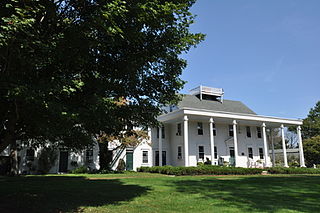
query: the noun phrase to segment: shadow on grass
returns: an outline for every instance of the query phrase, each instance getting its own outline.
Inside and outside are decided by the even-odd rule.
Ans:
[[[41,176],[37,177],[5,177],[0,179],[0,213],[11,212],[70,212],[81,211],[81,207],[86,206],[100,206],[110,204],[114,204],[115,205],[122,201],[128,201],[140,196],[148,192],[149,188],[136,185],[124,185],[121,181],[116,179],[108,180],[89,180],[82,177],[60,177]]]
[[[235,178],[221,178],[213,179],[187,180],[175,181],[174,186],[178,192],[190,194],[199,194],[201,198],[199,199],[212,199],[215,207],[227,206],[231,208],[235,208],[240,211],[249,212],[265,211],[266,212],[278,212],[279,210],[288,211],[293,210],[303,212],[320,212],[320,176],[305,176],[299,177],[295,177],[245,177],[237,179]]]

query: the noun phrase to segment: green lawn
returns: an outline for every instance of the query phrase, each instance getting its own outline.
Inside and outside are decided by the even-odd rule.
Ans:
[[[14,177],[0,177],[0,212],[122,212],[150,212],[154,213],[161,212],[320,212],[320,176],[310,175],[301,175],[243,176],[193,176],[173,177],[156,174],[140,173],[129,173],[127,174],[99,175],[61,175]]]

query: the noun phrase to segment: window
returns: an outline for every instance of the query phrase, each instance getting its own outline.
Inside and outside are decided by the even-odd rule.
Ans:
[[[249,138],[251,138],[251,131],[250,126],[247,126],[246,129],[248,139]]]
[[[253,159],[253,151],[252,147],[249,147],[248,150],[248,157],[252,159]]]
[[[143,151],[142,154],[142,163],[148,163],[148,151]]]
[[[88,163],[92,163],[93,161],[93,149],[87,149],[86,152],[86,162]]]
[[[26,150],[26,160],[29,161],[34,161],[35,153],[34,149],[30,149],[32,148]]]
[[[202,122],[198,122],[197,125],[198,135],[203,135],[203,126]]]
[[[261,127],[257,127],[257,137],[260,138],[262,137],[261,131]]]
[[[176,135],[179,136],[181,136],[181,131],[182,133],[181,128],[181,123],[178,123],[177,126],[177,131]]]
[[[157,138],[159,138],[159,127],[157,127]]]
[[[178,159],[182,159],[182,146],[178,146],[178,151],[177,149],[178,153],[177,151],[177,157]]]
[[[199,149],[199,159],[205,160],[204,159],[204,146],[200,146],[198,147]]]
[[[217,147],[215,145],[214,147],[214,158],[217,159],[218,157]]]
[[[165,138],[165,127],[164,126],[160,127],[162,128],[162,138]]]
[[[216,136],[216,128],[215,123],[212,124],[213,128],[213,135]]]
[[[233,129],[233,125],[229,125],[229,136],[233,137],[234,136]]]
[[[260,159],[264,159],[263,148],[259,148],[259,153]]]

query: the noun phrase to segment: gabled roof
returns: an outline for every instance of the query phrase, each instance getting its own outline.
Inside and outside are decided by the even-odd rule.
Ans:
[[[257,114],[241,102],[240,101],[226,100],[224,98],[223,103],[222,103],[218,101],[206,100],[201,100],[197,97],[193,95],[183,95],[183,96],[182,100],[178,103],[178,108],[189,107],[187,108],[202,109],[215,111],[224,112],[239,113],[256,115]]]

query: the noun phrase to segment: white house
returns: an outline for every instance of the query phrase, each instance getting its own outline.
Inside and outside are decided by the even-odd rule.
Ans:
[[[300,125],[302,125],[302,120],[264,116],[258,115],[242,103],[238,101],[223,100],[223,89],[200,86],[192,90],[190,95],[185,95],[177,106],[169,106],[166,114],[161,115],[158,119],[162,124],[162,128],[157,129],[153,129],[152,134],[153,165],[192,166],[196,166],[198,162],[202,162],[209,159],[213,165],[224,164],[229,164],[239,167],[271,167],[271,162],[267,138],[267,129],[277,128],[281,128],[284,159],[284,166],[288,167],[284,134],[284,128],[290,126],[296,126],[299,141],[300,153],[300,166],[305,167]]]
[[[166,112],[158,117],[158,121],[162,124],[162,128],[155,128],[149,129],[148,133],[150,137],[149,141],[144,141],[136,147],[126,148],[121,146],[115,141],[109,144],[108,151],[112,159],[111,168],[116,169],[120,159],[126,161],[126,170],[135,170],[139,167],[144,166],[160,166],[164,165],[181,166],[197,166],[197,162],[204,162],[208,160],[214,165],[230,165],[238,167],[268,167],[272,166],[269,152],[270,148],[267,139],[268,130],[274,128],[281,128],[284,162],[284,166],[288,167],[284,133],[284,127],[296,126],[298,136],[299,144],[300,166],[305,167],[300,125],[302,125],[302,120],[264,116],[258,115],[240,101],[223,100],[224,93],[222,89],[201,86],[194,89],[187,95],[183,95],[182,100],[175,106],[169,106],[165,108]],[[99,149],[97,143],[92,148],[79,152],[74,152],[64,149],[57,150],[57,159],[50,171],[52,173],[67,172],[79,166],[85,165],[93,169],[99,169]],[[22,146],[19,155],[19,167],[20,173],[29,173],[32,166],[37,167],[37,157],[42,149],[34,150]],[[1,155],[8,155],[8,151],[4,151]]]

